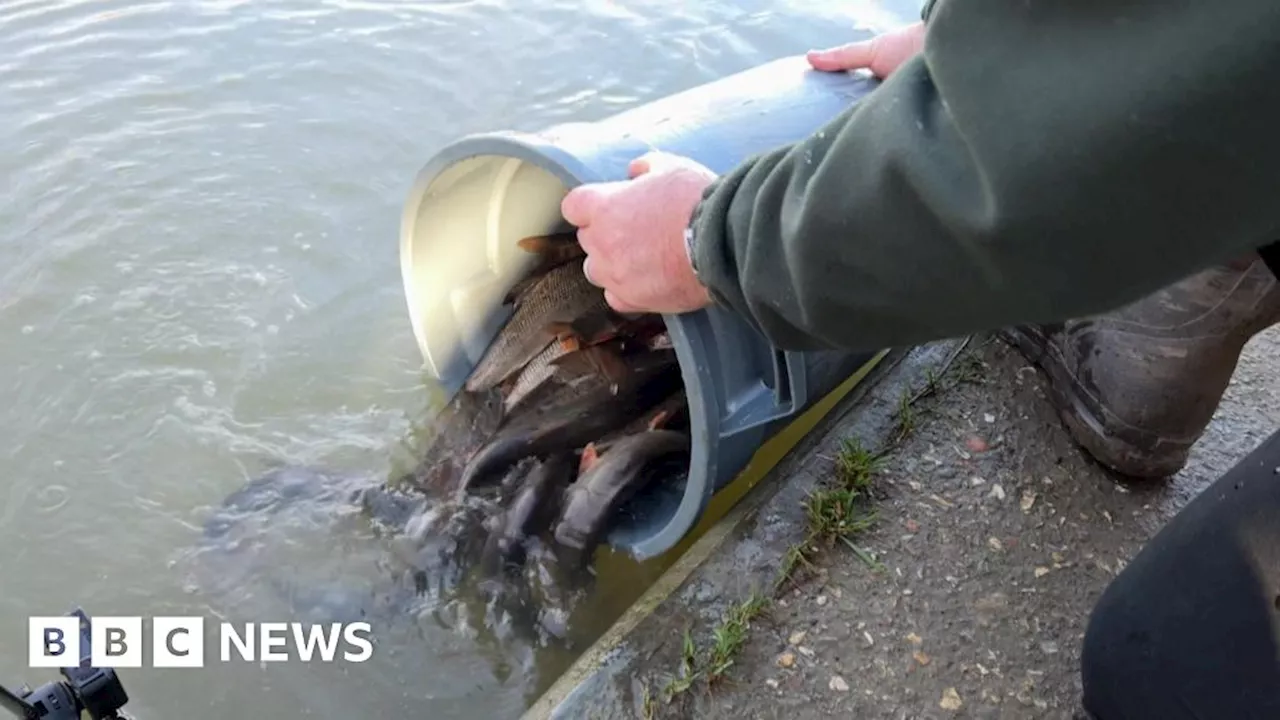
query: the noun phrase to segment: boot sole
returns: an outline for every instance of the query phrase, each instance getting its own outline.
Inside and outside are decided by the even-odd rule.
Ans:
[[[1162,479],[1175,475],[1186,465],[1192,443],[1175,441],[1135,428],[1110,412],[1091,394],[1084,390],[1078,379],[1070,370],[1060,350],[1050,341],[1047,333],[1035,326],[1019,326],[999,330],[998,335],[1044,372],[1049,382],[1051,401],[1074,440],[1098,462],[1113,471],[1132,478],[1145,480]]]

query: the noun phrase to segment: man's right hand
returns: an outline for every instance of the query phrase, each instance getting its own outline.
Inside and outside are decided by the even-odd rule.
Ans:
[[[823,50],[812,50],[806,56],[815,69],[829,72],[868,69],[878,78],[885,79],[902,64],[923,49],[925,33],[925,23],[918,22],[885,33],[870,39]]]

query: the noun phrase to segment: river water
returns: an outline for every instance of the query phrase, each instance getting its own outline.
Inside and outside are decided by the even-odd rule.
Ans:
[[[213,1],[151,2],[8,0],[0,4],[0,372],[0,589],[0,683],[53,680],[55,671],[26,668],[27,617],[60,614],[79,604],[93,615],[202,615],[212,620],[231,610],[193,585],[188,563],[210,510],[266,466],[290,462],[385,475],[429,397],[406,314],[397,266],[399,208],[415,172],[433,151],[462,134],[595,118],[810,47],[859,38],[914,18],[919,3],[828,2],[569,2]],[[500,718],[517,716],[573,657],[572,648],[514,662],[469,635],[438,630],[383,634],[373,660],[363,664],[211,664],[199,670],[124,668],[132,713],[139,718],[349,718],[353,717]],[[296,535],[290,564],[322,556],[369,553],[341,535],[359,522],[334,522]],[[638,571],[623,580],[588,632],[600,631],[647,580]],[[229,584],[270,585],[272,569],[259,567]]]

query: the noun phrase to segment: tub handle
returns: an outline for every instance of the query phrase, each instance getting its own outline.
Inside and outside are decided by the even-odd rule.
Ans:
[[[773,391],[761,380],[759,387],[753,398],[739,406],[736,410],[722,420],[722,436],[727,437],[758,428],[796,415],[808,402],[804,353],[776,350],[773,353]]]

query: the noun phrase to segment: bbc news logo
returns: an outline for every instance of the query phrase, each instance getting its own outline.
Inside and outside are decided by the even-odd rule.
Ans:
[[[372,655],[371,627],[366,622],[317,624],[265,622],[244,624],[218,623],[217,659],[224,663],[237,661],[254,662],[366,662]],[[91,668],[143,667],[144,648],[149,647],[150,666],[160,668],[199,668],[207,663],[205,621],[202,617],[154,617],[150,623],[150,644],[145,640],[143,617],[99,617],[91,619],[87,657]],[[85,657],[79,618],[73,616],[29,617],[29,667],[34,668],[59,668],[81,666]]]

